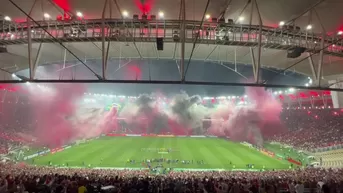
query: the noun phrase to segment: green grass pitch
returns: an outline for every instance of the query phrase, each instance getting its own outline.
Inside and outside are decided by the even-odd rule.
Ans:
[[[246,164],[254,164],[254,169],[288,169],[290,165],[287,161],[281,160],[264,155],[256,150],[228,140],[215,138],[182,138],[172,137],[168,138],[158,137],[104,137],[77,145],[58,153],[37,157],[26,162],[37,165],[48,165],[51,160],[53,166],[85,167],[110,167],[133,168],[142,168],[146,167],[142,162],[146,159],[152,159],[163,158],[173,160],[180,159],[179,163],[172,163],[168,164],[164,161],[163,166],[173,168],[212,169],[247,169]],[[152,149],[171,148],[172,152],[162,154]],[[193,160],[193,164],[183,164],[180,160]],[[136,163],[128,163],[128,159],[135,160]],[[203,160],[203,164],[198,164],[197,161]],[[152,166],[157,165],[157,163],[152,163]],[[151,151],[146,151],[149,147]]]

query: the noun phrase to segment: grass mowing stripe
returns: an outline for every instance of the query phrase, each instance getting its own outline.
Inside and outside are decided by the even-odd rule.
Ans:
[[[221,167],[219,167],[219,164],[217,168],[230,168],[231,166],[229,164],[229,158],[228,160],[226,156],[223,155],[232,155],[230,151],[226,150],[223,151],[222,149],[216,145],[212,145],[208,144],[210,142],[207,142],[206,148],[210,154],[208,155],[212,154],[213,155],[212,159],[214,159],[214,158],[220,161],[221,165]]]
[[[103,146],[104,148],[103,152],[100,157],[99,155],[98,158],[100,162],[100,164],[99,165],[104,167],[106,166],[110,166],[117,165],[121,162],[117,160],[121,160],[120,158],[123,154],[123,149],[125,149],[129,143],[128,141],[118,140],[121,142],[116,141],[112,141],[108,143],[106,141]],[[101,160],[102,158],[102,162]]]
[[[288,163],[287,161],[279,160],[275,159],[277,158],[272,158],[268,156],[263,154],[255,149],[252,149],[248,147],[242,145],[238,143],[235,143],[236,148],[232,148],[235,150],[233,151],[238,151],[247,156],[248,159],[254,161],[254,163],[248,162],[250,163],[260,168],[264,166],[272,169],[287,168],[289,164]]]

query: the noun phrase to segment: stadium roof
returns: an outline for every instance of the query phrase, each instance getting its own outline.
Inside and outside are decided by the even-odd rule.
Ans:
[[[340,9],[343,5],[343,1],[335,0],[327,0],[323,1],[305,0],[300,1],[296,0],[281,1],[269,0],[257,0],[258,6],[264,26],[277,27],[281,21],[298,26],[306,31],[306,26],[311,25],[312,29],[308,31],[309,36],[314,35],[319,36],[324,29],[328,35],[332,35],[332,39],[337,38],[337,33],[343,29],[343,14]],[[80,12],[85,19],[98,19],[102,17],[105,0],[98,1],[78,0],[36,0],[36,5],[34,0],[17,1],[13,0],[24,12],[29,13],[32,8],[31,16],[37,21],[44,19],[44,14],[48,13],[51,18],[55,18],[62,13],[62,8],[73,14]],[[158,59],[180,59],[180,45],[175,49],[176,42],[165,42],[163,51],[156,51],[155,42],[145,42],[139,41],[135,43],[118,41],[112,43],[109,53],[111,58],[118,60],[130,59],[153,60],[158,64]],[[212,61],[209,65],[214,62],[234,63],[235,59],[237,64],[252,64],[249,45],[239,45],[231,46],[202,42],[196,45],[192,60],[199,61]],[[141,14],[142,10],[141,5],[143,1],[151,9],[149,13],[158,15],[163,10],[165,20],[179,19],[180,7],[180,1],[160,0],[112,0],[112,18],[120,18],[122,14],[117,10],[118,6],[122,11],[127,11],[130,17],[134,14]],[[286,58],[287,49],[276,49],[268,47],[263,47],[261,57],[261,66],[271,68],[275,68],[281,71],[286,70],[299,73],[308,76],[312,76],[311,66],[306,53],[295,59]],[[226,19],[231,18],[236,21],[241,17],[243,24],[249,24],[252,3],[246,4],[251,0],[211,0],[206,13],[214,17],[219,17],[220,13],[224,13]],[[28,68],[27,44],[6,45],[8,53],[0,53],[0,67],[4,68],[11,72],[16,72]],[[64,43],[74,54],[83,59],[102,59],[101,41],[96,41]],[[64,55],[65,50],[57,44],[45,43],[41,55],[38,65],[62,63],[64,58],[71,63],[77,64],[75,57],[70,54]],[[343,74],[343,55],[325,53],[323,60],[323,76]],[[192,20],[201,21],[206,7],[207,0],[186,0],[186,20]],[[1,3],[0,12],[4,17],[8,16],[14,21],[26,21],[26,16],[8,0]],[[255,6],[252,16],[252,25],[259,25],[258,12]],[[193,44],[188,42],[185,49],[185,58],[188,59],[191,55]],[[39,43],[33,43],[32,55],[36,56],[39,49]],[[320,57],[318,53],[314,53],[312,59],[316,67]],[[336,44],[332,49],[341,49],[341,45]],[[105,14],[109,16],[110,12],[108,7]],[[255,56],[257,51],[254,44]]]
[[[327,32],[334,32],[343,28],[343,14],[341,10],[343,2],[339,0],[304,0],[300,1],[296,0],[281,1],[269,0],[258,0],[258,5],[264,25],[277,27],[280,21],[288,21],[297,17],[296,24],[304,29],[310,22],[315,30],[321,33],[321,26],[322,24]],[[33,18],[39,21],[43,17],[42,12],[49,13],[53,19],[61,12],[61,8],[68,8],[72,13],[82,12],[85,18],[101,18],[105,0],[96,1],[84,0],[52,0],[42,1],[38,0],[36,5],[32,13]],[[144,2],[151,7],[150,13],[157,15],[159,11],[164,11],[164,17],[167,19],[179,19],[180,0],[176,1],[164,0],[116,0],[122,10],[127,10],[130,15],[141,13],[139,2]],[[245,5],[250,0],[212,0],[209,5],[207,13],[214,17],[219,17],[221,12],[227,7],[225,18],[237,18],[240,14]],[[186,12],[187,20],[201,20],[204,10],[206,6],[207,0],[186,0]],[[16,20],[25,20],[26,16],[17,9],[8,0],[4,0],[0,9],[0,13],[11,17]],[[36,0],[15,1],[27,14]],[[245,17],[247,22],[250,15],[250,6],[243,11],[241,16]],[[121,16],[113,3],[113,18],[120,18]],[[255,10],[254,15],[253,23],[258,24],[257,12]],[[305,12],[314,5],[317,5],[313,11]],[[49,2],[54,1],[60,8],[57,8]],[[320,21],[317,16],[317,12],[320,19]]]

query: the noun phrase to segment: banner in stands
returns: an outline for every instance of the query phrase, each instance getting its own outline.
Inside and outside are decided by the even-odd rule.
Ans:
[[[274,153],[264,149],[260,149],[260,151],[261,153],[270,157],[274,157],[276,155]]]
[[[117,136],[128,136],[125,134],[120,134],[110,133],[106,135],[109,136],[114,137]]]
[[[140,137],[142,135],[132,134],[127,134],[124,136],[133,137]]]
[[[285,159],[285,156],[278,154],[275,155],[280,158]]]
[[[176,135],[160,134],[161,135],[155,134],[120,134],[110,133],[105,136],[114,137],[124,137],[122,136],[131,137],[184,137],[201,138],[218,138],[217,136],[213,136],[209,135],[210,136],[202,135]]]
[[[173,135],[157,135],[157,137],[176,137]]]
[[[55,154],[55,153],[63,151],[65,149],[63,147],[57,148],[51,149],[50,153],[51,151],[51,154]]]
[[[158,135],[154,134],[143,134],[140,136],[147,137],[156,137]]]
[[[302,164],[302,163],[291,158],[286,159],[291,163],[301,166]]]
[[[253,148],[253,145],[249,143],[245,142],[243,142],[239,143],[250,148]]]

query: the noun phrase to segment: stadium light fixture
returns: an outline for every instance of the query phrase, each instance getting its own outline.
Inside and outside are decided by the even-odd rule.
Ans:
[[[9,16],[5,16],[4,19],[4,20],[9,21],[11,21],[11,18]]]
[[[122,13],[123,18],[124,17],[128,17],[129,15],[128,11],[124,10]]]
[[[343,34],[343,31],[337,31],[339,32],[336,34],[341,35]]]
[[[162,11],[159,12],[159,17],[162,18],[164,18],[164,12]]]
[[[211,16],[210,14],[206,14],[205,18],[208,20],[212,17]]]
[[[293,88],[289,88],[288,92],[289,91],[291,93],[292,93],[296,90]]]
[[[44,18],[46,19],[50,19],[51,17],[48,13],[44,13]]]
[[[279,27],[280,25],[281,27],[285,25],[285,22],[284,21],[280,21],[279,23]]]
[[[304,85],[307,87],[310,85],[307,83]]]
[[[246,19],[242,16],[240,16],[238,20],[239,20],[239,22],[245,21],[243,20]]]
[[[83,16],[82,12],[78,11],[76,14],[76,16],[82,18]]]
[[[309,30],[313,29],[312,28],[312,25],[310,24],[308,25],[307,25],[306,29]]]

